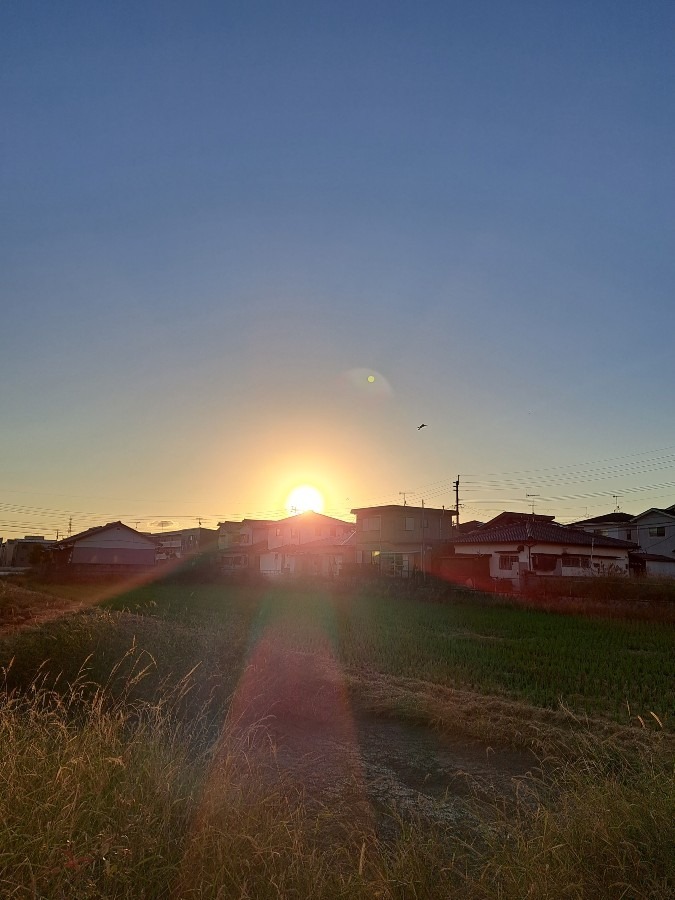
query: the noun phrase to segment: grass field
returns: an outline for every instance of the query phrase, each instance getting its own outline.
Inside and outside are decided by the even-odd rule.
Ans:
[[[318,588],[155,584],[107,599],[103,606],[0,641],[5,690],[0,719],[0,892],[7,897],[313,897],[378,898],[671,897],[675,891],[673,749],[675,629],[666,624],[557,615],[501,605],[459,592],[449,603],[427,603],[378,590],[377,585],[352,593]],[[466,821],[449,822],[396,807],[375,810],[355,775],[336,781],[328,795],[312,793],[277,756],[266,723],[284,716],[314,734],[354,715],[421,723],[452,735],[531,748],[547,755],[542,774],[524,784],[515,799],[470,799]],[[330,759],[322,762],[331,782]]]
[[[356,596],[296,590],[211,586],[187,587],[149,586],[105,603],[107,608],[148,614],[230,633],[233,646],[245,654],[260,635],[270,631],[289,648],[305,651],[328,647],[345,669],[430,682],[434,684],[507,697],[543,707],[557,708],[562,702],[577,713],[604,714],[625,722],[631,714],[647,715],[654,711],[665,724],[675,720],[675,627],[660,623],[555,615],[530,609],[483,604],[460,594],[459,601],[441,604],[381,596],[365,591]]]

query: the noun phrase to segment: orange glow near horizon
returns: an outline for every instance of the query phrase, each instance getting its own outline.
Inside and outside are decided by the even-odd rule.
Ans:
[[[303,484],[294,488],[289,494],[286,500],[286,509],[291,513],[302,513],[310,510],[316,512],[322,512],[325,504],[323,495],[318,489],[308,484]]]

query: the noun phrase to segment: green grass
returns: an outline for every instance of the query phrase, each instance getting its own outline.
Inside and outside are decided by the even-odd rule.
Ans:
[[[466,602],[435,604],[363,593],[355,596],[310,590],[260,587],[151,585],[105,603],[106,608],[131,611],[178,622],[221,636],[228,644],[228,654],[244,660],[262,634],[271,633],[289,649],[331,652],[347,671],[365,671],[510,698],[552,710],[563,703],[577,713],[602,714],[625,722],[629,714],[646,716],[652,710],[670,727],[675,719],[675,627],[667,623],[589,618],[583,616],[558,615],[525,608]]]

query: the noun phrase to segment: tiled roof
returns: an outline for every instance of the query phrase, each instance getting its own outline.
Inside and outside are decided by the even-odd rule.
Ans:
[[[636,548],[636,544],[632,542],[596,535],[536,517],[523,516],[520,521],[507,525],[492,528],[485,526],[465,535],[460,535],[453,540],[453,544],[500,543],[525,543],[532,542],[582,546],[611,547],[629,549]]]

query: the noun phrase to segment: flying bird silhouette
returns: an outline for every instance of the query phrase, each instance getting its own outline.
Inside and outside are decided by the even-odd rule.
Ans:
[[[418,426],[417,430],[421,430],[422,428],[427,427],[425,423],[423,423]]]

